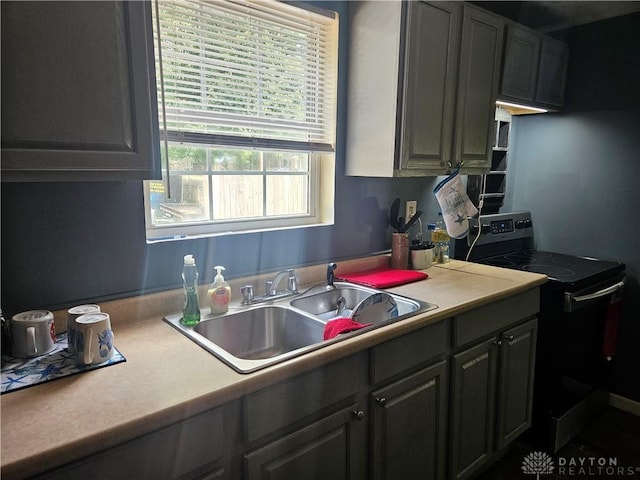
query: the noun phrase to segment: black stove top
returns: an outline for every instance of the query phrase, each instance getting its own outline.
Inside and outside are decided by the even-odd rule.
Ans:
[[[624,269],[624,264],[617,262],[600,260],[584,257],[579,257],[558,253],[533,250],[523,250],[475,260],[479,263],[537,273],[546,274],[550,281],[557,282],[574,290],[580,289],[583,284],[593,284],[612,276]]]
[[[612,279],[625,270],[625,264],[613,261],[605,261],[584,257],[580,257],[534,249],[533,224],[530,212],[520,211],[507,213],[486,215],[470,221],[470,231],[468,237],[456,241],[455,250],[455,258],[501,267],[548,275],[549,280],[548,285],[555,289],[573,293]]]

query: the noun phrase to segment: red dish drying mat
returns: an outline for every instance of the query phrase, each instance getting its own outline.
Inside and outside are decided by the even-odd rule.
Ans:
[[[339,279],[366,286],[377,288],[387,288],[405,284],[426,279],[429,276],[423,272],[413,270],[393,269],[386,267],[381,267],[371,270],[350,274],[339,275]]]

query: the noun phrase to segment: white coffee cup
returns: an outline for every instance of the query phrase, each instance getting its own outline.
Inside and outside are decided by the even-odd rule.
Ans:
[[[109,314],[103,312],[83,315],[75,319],[75,340],[74,344],[75,348],[76,363],[80,365],[102,364],[112,358],[114,354],[113,332],[112,332]]]
[[[75,353],[75,344],[74,346],[75,338],[75,319],[83,315],[91,313],[99,313],[101,310],[99,305],[91,304],[81,305],[70,308],[67,312],[67,341],[68,345],[67,348],[70,353]]]
[[[12,353],[14,357],[21,358],[28,358],[42,355],[47,353],[54,349],[55,343],[55,330],[54,317],[51,311],[43,310],[31,310],[14,315],[11,322],[12,348]]]

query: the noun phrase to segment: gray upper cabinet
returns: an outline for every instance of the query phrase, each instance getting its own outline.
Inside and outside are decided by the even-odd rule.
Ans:
[[[160,178],[160,166],[157,111],[150,2],[2,2],[2,180],[17,181],[120,180]]]
[[[503,73],[499,95],[500,99],[522,102],[528,105],[536,105],[546,107],[559,107],[563,105],[568,61],[568,49],[565,44],[521,25],[513,24],[508,26],[508,30]]]
[[[500,75],[503,32],[503,19],[470,5],[459,2],[352,2],[349,6],[350,43],[346,175],[387,177],[432,176],[444,174],[460,163],[464,173],[485,173],[490,166],[493,119]]]
[[[534,101],[541,45],[541,36],[526,29],[514,25],[508,27],[504,66],[500,94],[504,96],[530,102]]]
[[[436,6],[419,2],[411,3],[408,9],[404,88],[404,124],[400,167],[402,171],[440,170],[446,162],[451,162],[453,133],[461,24],[459,20],[462,5],[445,3]]]
[[[536,89],[536,100],[544,105],[559,106],[564,106],[564,99],[569,53],[568,47],[563,43],[548,37],[544,37],[542,44],[538,77],[538,83]]]
[[[475,174],[488,173],[491,164],[494,130],[496,102],[500,78],[504,25],[502,19],[478,8],[465,4],[462,39],[455,127],[454,163],[461,166],[463,173]]]

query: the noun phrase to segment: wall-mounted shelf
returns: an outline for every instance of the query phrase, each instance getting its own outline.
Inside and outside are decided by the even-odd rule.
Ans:
[[[506,178],[508,159],[509,140],[511,120],[511,114],[506,110],[498,106],[496,109],[495,122],[495,132],[494,145],[492,149],[491,169],[486,175],[485,181],[486,183],[484,193],[482,193],[483,185],[483,176],[479,175],[469,176],[467,188],[468,194],[471,200],[478,206],[480,199],[483,199],[483,203],[482,214],[489,214],[498,213],[500,208],[504,203],[506,188]]]

